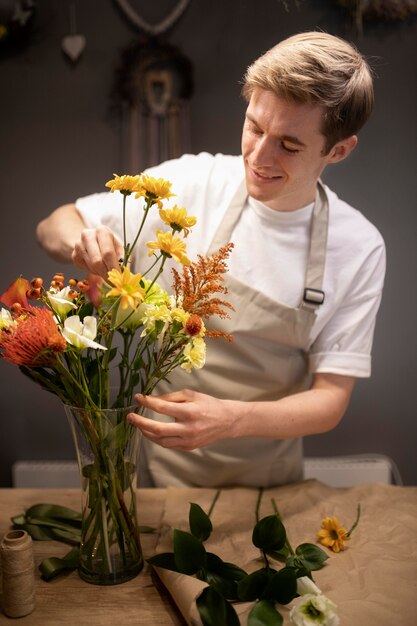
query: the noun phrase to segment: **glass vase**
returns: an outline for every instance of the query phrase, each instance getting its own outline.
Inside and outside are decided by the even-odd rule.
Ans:
[[[137,407],[129,407],[114,409],[101,409],[81,408],[64,405],[73,435],[76,448],[81,484],[82,524],[80,550],[79,573],[80,577],[87,582],[99,585],[110,585],[122,583],[136,576],[142,570],[143,562],[136,508],[137,461],[140,431],[125,420],[127,414],[135,411]]]

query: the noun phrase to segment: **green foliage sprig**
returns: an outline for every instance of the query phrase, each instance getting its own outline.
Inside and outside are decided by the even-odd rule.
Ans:
[[[210,517],[214,502],[207,515],[197,503],[190,503],[189,524],[190,532],[173,529],[173,552],[160,553],[147,560],[151,565],[195,577],[209,584],[195,601],[204,626],[239,626],[239,619],[232,602],[250,601],[255,603],[248,616],[248,626],[281,626],[283,618],[276,605],[286,605],[297,596],[297,578],[307,576],[312,579],[312,572],[321,568],[328,557],[323,550],[313,544],[303,543],[293,549],[287,537],[287,533],[274,500],[272,500],[273,514],[259,520],[259,508],[262,495],[261,489],[256,510],[256,522],[252,534],[252,544],[260,550],[263,564],[259,569],[249,574],[235,564],[223,561],[220,557],[206,549],[204,542],[208,540],[213,529]],[[279,569],[271,566],[271,560],[285,565]]]

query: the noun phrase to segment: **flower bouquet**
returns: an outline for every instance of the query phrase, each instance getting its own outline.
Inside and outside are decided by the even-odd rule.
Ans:
[[[123,244],[124,253],[119,266],[110,270],[106,282],[90,276],[82,280],[70,279],[66,285],[63,274],[56,273],[47,287],[42,278],[17,278],[0,297],[0,301],[7,307],[0,310],[0,356],[17,365],[23,373],[63,401],[76,444],[83,494],[83,511],[79,569],[81,577],[90,582],[101,584],[112,584],[126,580],[137,574],[143,566],[136,515],[136,463],[139,431],[125,419],[129,413],[139,410],[134,404],[134,393],[150,394],[160,380],[166,379],[177,366],[190,372],[205,365],[206,337],[232,337],[222,332],[206,329],[205,320],[214,315],[227,318],[232,307],[221,295],[226,293],[222,276],[227,269],[226,261],[233,245],[228,244],[213,255],[190,262],[186,255],[185,239],[197,220],[182,207],[164,208],[163,201],[173,196],[170,182],[142,174],[135,176],[116,176],[105,185],[122,196]],[[155,241],[147,242],[149,264],[138,273],[131,272],[130,261],[151,210],[158,210],[162,225],[169,228],[157,230]],[[126,197],[133,193],[138,200],[138,230],[129,242],[126,228]],[[182,266],[180,270],[173,269],[173,287],[171,295],[157,283],[168,258],[172,258]]]

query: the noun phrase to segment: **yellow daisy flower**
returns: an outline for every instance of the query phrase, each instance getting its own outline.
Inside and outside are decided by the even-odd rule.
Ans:
[[[137,198],[144,197],[148,200],[153,200],[153,204],[156,203],[161,210],[162,208],[162,200],[167,199],[175,195],[176,194],[171,193],[171,189],[172,183],[161,178],[157,179],[146,174],[142,174],[140,178],[140,184],[135,197]]]
[[[113,268],[108,274],[108,278],[113,286],[111,290],[107,293],[107,297],[120,297],[121,308],[126,310],[129,306],[133,309],[136,309],[137,305],[143,301],[145,297],[145,289],[140,285],[141,278],[141,274],[132,274],[129,268],[124,267],[122,271]]]
[[[157,237],[157,241],[149,242],[146,244],[150,249],[148,256],[152,255],[154,250],[159,249],[163,255],[174,259],[179,263],[186,265],[190,265],[190,261],[186,255],[186,244],[178,237],[174,237],[172,232],[165,232],[158,230],[156,233]]]
[[[188,236],[191,227],[195,225],[197,220],[195,216],[188,216],[186,208],[184,207],[181,208],[176,205],[171,209],[160,209],[159,214],[162,220],[174,230],[180,232],[182,229],[184,232],[184,237]]]
[[[116,174],[114,174],[114,179],[107,182],[105,186],[109,188],[111,192],[118,191],[125,195],[129,195],[133,192],[137,192],[140,188],[140,175],[130,176],[132,175],[125,175],[119,176]]]
[[[321,529],[318,531],[317,536],[319,543],[329,548],[334,552],[338,552],[345,549],[345,542],[350,540],[350,536],[345,528],[340,523],[337,517],[326,517],[322,520]]]

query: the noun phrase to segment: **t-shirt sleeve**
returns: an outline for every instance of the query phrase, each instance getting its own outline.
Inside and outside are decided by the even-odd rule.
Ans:
[[[377,314],[381,301],[385,272],[386,263],[384,243],[380,235],[374,243],[374,247],[365,258],[363,262],[357,269],[355,276],[347,287],[340,305],[331,317],[325,324],[310,349],[310,372],[315,373],[330,373],[358,377],[369,377],[371,373],[371,353]]]

